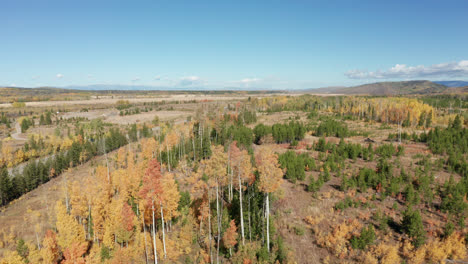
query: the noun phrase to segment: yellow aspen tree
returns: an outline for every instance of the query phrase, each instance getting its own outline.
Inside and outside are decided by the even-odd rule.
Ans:
[[[28,255],[27,259],[29,262],[30,263],[40,263],[41,259],[41,255],[39,250],[34,244],[30,242],[26,242],[26,245],[28,249]]]
[[[162,228],[162,232],[163,238],[162,237],[163,247],[163,252],[166,259],[167,254],[166,241],[166,231],[165,231],[167,223],[174,217],[178,215],[177,209],[180,198],[180,194],[178,191],[176,183],[174,179],[174,175],[171,173],[165,173],[161,179],[162,190],[161,195],[159,202],[159,208],[161,219]],[[164,217],[166,214],[166,218]]]
[[[74,217],[68,214],[66,209],[62,201],[57,201],[56,208],[56,225],[58,233],[57,241],[59,246],[63,249],[67,248],[73,243],[80,243],[85,241],[85,236],[83,228],[75,221]]]
[[[117,163],[116,161],[117,168],[124,168],[126,167],[127,159],[127,154],[128,154],[125,148],[123,148],[123,147],[119,149],[117,153]]]
[[[268,252],[270,252],[269,222],[269,193],[274,192],[279,188],[282,182],[283,172],[279,166],[277,154],[276,154],[269,148],[261,148],[256,155],[256,163],[260,178],[259,181],[259,189],[266,194],[266,206],[267,240],[267,244]]]
[[[91,210],[93,226],[94,236],[93,240],[97,242],[102,239],[104,234],[104,228],[105,218],[109,211],[109,207],[111,200],[112,185],[107,179],[107,168],[103,166],[97,166],[95,174],[93,181],[95,187]]]
[[[117,242],[117,239],[116,230],[118,227],[120,220],[119,216],[120,216],[121,209],[122,205],[117,199],[112,199],[111,203],[109,206],[109,210],[107,214],[107,218],[105,220],[104,225],[103,244],[109,248],[114,249]]]
[[[166,147],[167,154],[168,160],[167,165],[168,163],[168,170],[171,171],[171,165],[170,167],[171,159],[170,149],[177,144],[178,140],[178,135],[174,129],[172,129],[166,136],[164,140],[165,140],[164,143]]]
[[[111,259],[110,264],[121,264],[134,263],[134,262],[132,258],[129,253],[129,249],[127,248],[119,248],[118,250],[114,252],[113,258]]]
[[[147,162],[141,162],[135,163],[135,160],[133,152],[129,152],[128,158],[127,175],[126,174],[127,180],[126,182],[127,186],[126,187],[130,196],[135,198],[138,199],[139,197],[138,193],[140,188],[140,184],[145,171]]]
[[[128,176],[131,174],[127,169],[120,168],[115,171],[112,172],[112,176],[113,182],[112,180],[114,192],[115,193],[124,198],[126,198],[130,195],[129,193],[129,189],[131,186],[131,177]]]
[[[165,173],[162,178],[163,196],[163,200],[162,204],[164,205],[164,216],[166,217],[166,221],[170,221],[173,218],[179,216],[179,212],[177,211],[178,205],[179,207],[180,195],[175,178],[173,173]]]
[[[3,259],[0,260],[0,264],[23,264],[25,263],[23,259],[18,253],[17,251],[6,250],[3,254]]]
[[[217,222],[218,227],[217,240],[217,263],[219,263],[219,250],[221,235],[221,218],[219,200],[219,193],[221,188],[226,184],[227,180],[227,155],[224,151],[223,146],[214,146],[212,155],[209,160],[206,161],[206,166],[205,171],[210,180],[211,184],[215,186],[216,192]]]
[[[72,183],[70,195],[70,203],[71,209],[70,211],[71,215],[77,219],[79,223],[84,225],[83,220],[86,220],[88,215],[88,208],[86,199],[85,195],[83,195],[80,184],[77,180]]]
[[[153,138],[149,138],[147,139],[142,139],[142,152],[143,158],[148,160],[153,159],[156,155],[158,147],[158,145],[157,141]]]

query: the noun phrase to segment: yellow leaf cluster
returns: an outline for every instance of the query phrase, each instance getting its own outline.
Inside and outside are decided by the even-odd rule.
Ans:
[[[332,231],[325,235],[323,233],[319,232],[318,236],[317,241],[319,245],[328,249],[334,254],[338,257],[344,257],[348,252],[348,248],[349,240],[356,231],[361,229],[361,224],[355,219],[348,223],[344,222],[335,227],[334,226]]]
[[[368,264],[388,264],[401,263],[401,258],[398,253],[398,245],[393,245],[384,242],[372,247],[364,256],[363,263]]]
[[[58,241],[58,245],[63,249],[68,248],[71,244],[85,241],[85,236],[83,228],[74,218],[74,217],[68,214],[65,206],[62,201],[58,201],[56,205],[56,214],[57,220],[56,225],[58,233],[57,239]]]

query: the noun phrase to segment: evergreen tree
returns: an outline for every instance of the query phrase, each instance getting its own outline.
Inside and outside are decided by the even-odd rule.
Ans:
[[[404,232],[412,239],[412,244],[416,247],[418,247],[425,243],[426,237],[426,232],[425,232],[420,213],[417,211],[413,210],[411,206],[409,206],[403,215],[403,219],[401,225]]]

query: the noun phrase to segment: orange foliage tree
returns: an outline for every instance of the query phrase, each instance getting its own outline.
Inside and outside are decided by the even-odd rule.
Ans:
[[[237,239],[238,235],[237,232],[237,228],[234,220],[231,220],[229,227],[226,231],[223,237],[223,242],[225,246],[225,247],[229,249],[230,255],[232,255],[232,249],[237,243]]]
[[[155,264],[157,264],[156,234],[155,217],[155,202],[160,202],[162,193],[161,178],[162,177],[160,164],[157,159],[152,159],[149,163],[144,177],[143,178],[142,185],[139,194],[141,198],[146,209],[151,208],[152,214],[152,227],[153,243]]]

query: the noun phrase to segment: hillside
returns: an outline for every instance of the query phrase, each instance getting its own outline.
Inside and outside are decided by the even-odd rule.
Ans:
[[[16,101],[28,102],[33,101],[65,100],[69,100],[70,98],[85,99],[89,97],[90,93],[86,91],[81,91],[68,89],[49,87],[28,88],[10,87],[0,87],[0,94],[2,95],[0,99],[0,103],[8,103]]]
[[[376,96],[381,95],[414,94],[444,93],[447,89],[446,86],[428,81],[422,80],[420,81],[412,81],[390,82],[381,82],[356,86],[352,87],[324,88],[309,90],[310,92],[324,94],[353,94],[372,95]]]
[[[463,94],[468,93],[468,86],[463,86],[465,87],[449,87],[445,93],[452,94]]]

